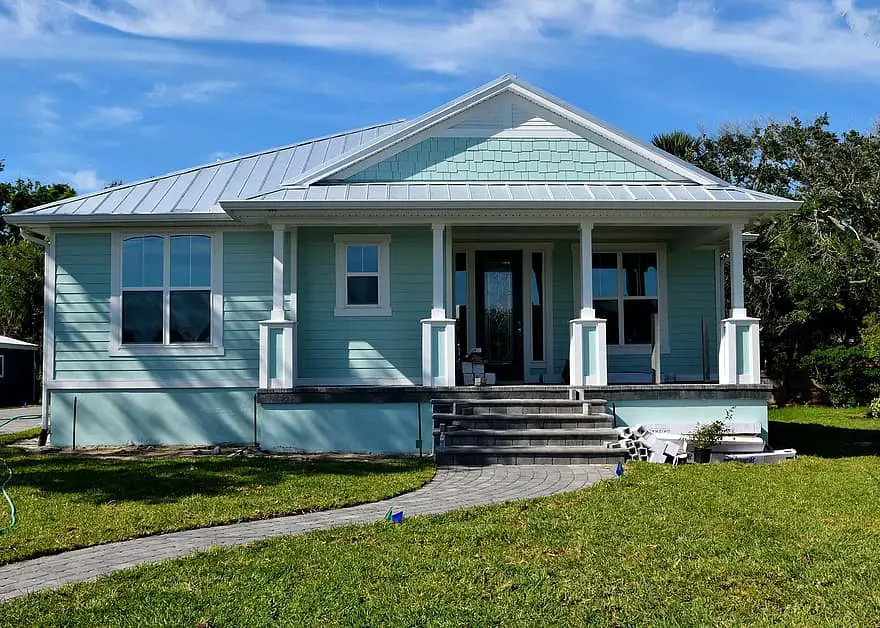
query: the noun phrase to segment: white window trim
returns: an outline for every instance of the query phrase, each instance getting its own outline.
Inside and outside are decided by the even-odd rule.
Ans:
[[[114,357],[151,356],[184,356],[191,357],[224,355],[223,338],[223,233],[219,231],[203,230],[205,231],[113,232],[111,238],[111,285],[110,308],[110,337],[109,356]],[[122,243],[125,237],[151,236],[161,236],[165,241],[163,250],[164,260],[164,284],[169,284],[170,268],[170,250],[169,237],[175,235],[211,236],[212,240],[211,281],[212,308],[211,317],[211,343],[168,344],[168,331],[167,322],[170,318],[170,299],[164,299],[163,332],[165,343],[149,345],[122,345]]]
[[[390,300],[390,235],[340,235],[334,237],[336,252],[336,304],[334,315],[338,317],[358,316],[371,317],[385,317],[392,316],[392,312]],[[374,245],[379,247],[379,261],[378,284],[379,300],[378,305],[347,305],[347,264],[346,249],[347,245]]]
[[[593,243],[592,253],[653,253],[657,254],[658,272],[658,313],[660,317],[661,339],[661,353],[668,355],[671,351],[668,329],[667,285],[667,277],[666,270],[667,264],[666,245],[662,243],[626,243],[622,244],[600,243]],[[608,355],[651,355],[651,344],[607,344]],[[574,271],[573,276],[575,304],[581,303],[580,286],[580,248],[578,243],[573,243],[572,250]],[[618,294],[616,298],[620,299],[621,284],[622,278],[618,277]],[[594,301],[601,300],[611,300],[594,297]]]

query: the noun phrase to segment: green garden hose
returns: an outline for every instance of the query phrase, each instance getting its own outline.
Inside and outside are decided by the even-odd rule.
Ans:
[[[7,477],[0,487],[0,492],[6,500],[8,504],[10,513],[10,522],[8,526],[0,528],[0,534],[4,533],[13,527],[16,523],[16,512],[14,504],[6,489],[13,476],[12,470],[4,460],[1,457],[0,460],[4,465],[8,473]]]
[[[16,512],[14,504],[6,489],[13,476],[13,472],[4,459],[0,458],[0,462],[4,465],[7,473],[7,477],[0,486],[0,493],[5,499],[8,505],[10,514],[10,521],[9,525],[0,528],[0,534],[4,533],[11,529],[16,523]],[[21,415],[4,421],[0,426],[10,423],[14,420],[40,418],[35,415]]]

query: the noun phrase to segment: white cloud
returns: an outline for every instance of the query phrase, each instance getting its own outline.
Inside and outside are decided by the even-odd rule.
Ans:
[[[79,122],[78,126],[89,128],[102,128],[106,129],[123,127],[132,124],[141,120],[142,116],[140,112],[136,109],[118,106],[96,106],[91,108]]]
[[[100,178],[95,169],[81,169],[72,172],[60,171],[57,173],[59,178],[63,181],[69,183],[79,193],[88,193],[103,188],[106,183],[104,179]]]
[[[362,52],[392,57],[406,65],[443,72],[483,69],[498,62],[551,64],[568,61],[578,47],[608,40],[637,40],[665,48],[721,56],[758,65],[796,70],[853,71],[880,75],[880,56],[870,42],[848,30],[839,10],[827,0],[795,0],[767,3],[723,1],[723,12],[707,0],[490,0],[471,8],[454,10],[404,8],[369,4],[364,11],[348,3],[271,3],[265,0],[124,0],[98,5],[89,0],[71,0],[67,7],[82,18],[120,32],[146,37],[195,41],[220,40]]]
[[[60,114],[57,110],[58,100],[49,94],[44,93],[40,93],[32,96],[25,101],[25,114],[31,121],[33,125],[38,131],[44,135],[56,135],[61,129],[60,118]]]
[[[81,89],[85,89],[88,85],[88,80],[82,74],[75,72],[61,72],[63,73],[56,74],[54,78],[59,82],[71,84]]]
[[[165,83],[156,83],[148,96],[151,101],[161,103],[181,102],[200,103],[209,102],[219,95],[237,88],[237,83],[223,80],[206,80],[194,82],[172,85]]]

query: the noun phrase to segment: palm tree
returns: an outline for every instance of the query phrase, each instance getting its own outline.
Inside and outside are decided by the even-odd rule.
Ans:
[[[676,130],[671,132],[658,134],[654,135],[652,139],[653,145],[679,158],[689,162],[695,162],[700,152],[701,146],[701,142],[700,138],[680,130]]]

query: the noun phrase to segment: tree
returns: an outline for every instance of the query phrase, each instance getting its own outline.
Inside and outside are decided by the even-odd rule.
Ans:
[[[657,147],[683,160],[695,163],[701,151],[701,138],[691,135],[686,132],[680,130],[676,130],[671,132],[658,134],[654,135],[651,142]]]
[[[746,294],[749,311],[762,319],[762,353],[766,372],[780,382],[782,398],[786,389],[797,387],[801,360],[814,349],[834,345],[851,345],[860,342],[863,318],[880,308],[880,140],[876,131],[864,135],[854,130],[839,135],[829,130],[827,114],[807,123],[794,116],[787,122],[774,122],[746,127],[726,126],[713,135],[703,134],[698,140],[698,151],[689,161],[733,184],[803,201],[801,211],[749,226],[760,237],[746,249]]]
[[[76,195],[74,189],[65,184],[44,185],[39,182],[20,179],[13,183],[0,183],[0,283],[0,335],[8,335],[38,344],[42,343],[43,297],[43,250],[38,246],[23,239],[19,229],[5,223],[2,219],[4,215]]]

